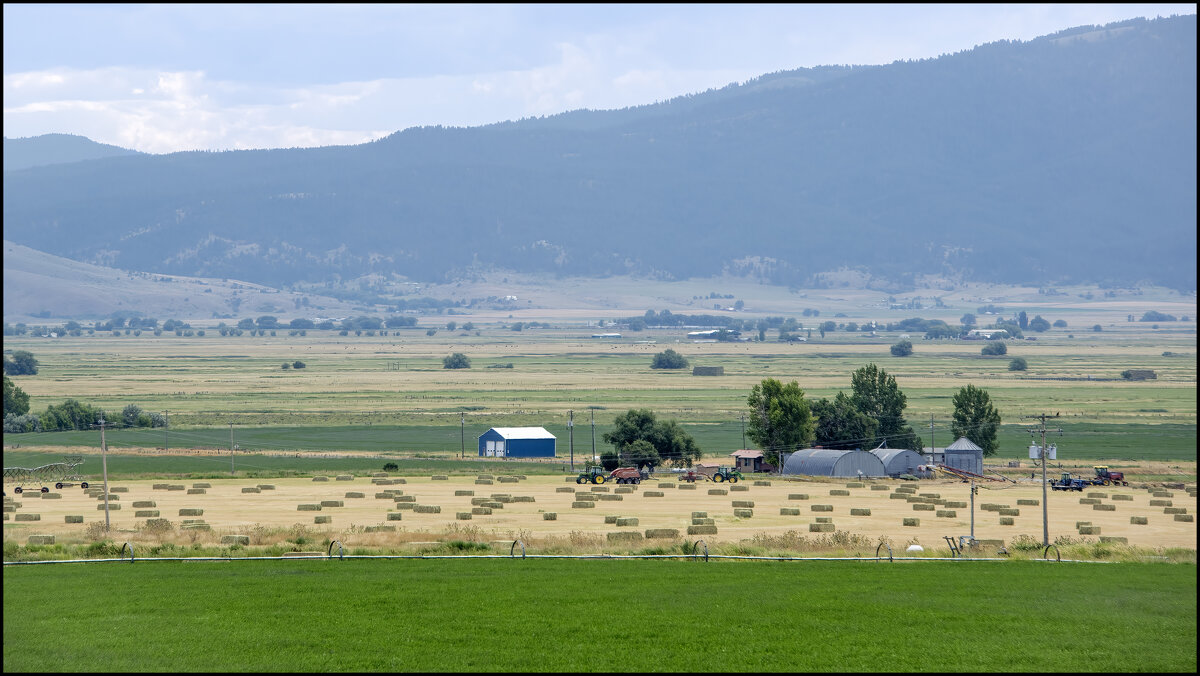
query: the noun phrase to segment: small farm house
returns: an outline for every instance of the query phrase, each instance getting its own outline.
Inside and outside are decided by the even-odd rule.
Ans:
[[[864,477],[881,477],[886,476],[885,466],[882,460],[870,452],[855,450],[819,449],[803,449],[787,455],[782,473],[787,474],[849,478]]]
[[[490,429],[478,438],[478,457],[555,457],[556,437],[542,427],[497,427]]]

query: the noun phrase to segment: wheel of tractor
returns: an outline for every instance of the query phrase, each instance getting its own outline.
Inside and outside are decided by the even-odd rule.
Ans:
[[[642,480],[641,480],[640,476],[639,478],[632,479],[632,482],[635,484],[640,484]]]
[[[58,490],[61,490],[63,486],[64,485],[60,482],[59,482],[55,484],[55,488]]]
[[[713,481],[719,483],[724,481],[724,476],[720,474],[715,474],[712,478]]]
[[[583,476],[579,476],[578,478],[577,476],[576,482],[577,484],[581,484],[585,483],[585,479]]]
[[[45,486],[42,486],[40,490],[41,493],[47,493],[49,492],[49,488]]]
[[[732,483],[736,483],[739,481],[738,480],[737,476],[731,475],[729,478],[729,482]]]
[[[88,487],[88,483],[86,482],[82,482],[80,485],[82,489],[87,489]]]
[[[14,492],[19,495],[23,492],[23,488],[19,486],[15,487]]]
[[[1111,481],[1109,479],[1105,479],[1101,482],[1103,486],[1109,486],[1111,485]]]
[[[593,479],[593,484],[601,484],[605,483],[606,479],[605,475],[596,475]]]

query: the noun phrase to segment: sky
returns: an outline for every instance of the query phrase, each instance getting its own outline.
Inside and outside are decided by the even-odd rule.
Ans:
[[[877,4],[629,4],[368,4],[7,4],[3,4],[4,136],[11,139],[62,132],[148,153],[361,144],[416,125],[473,126],[582,109],[612,109],[657,102],[782,70],[825,65],[871,65],[950,54],[1002,39],[1027,40],[1079,25],[1098,25],[1130,18],[1196,14],[1196,4]]]

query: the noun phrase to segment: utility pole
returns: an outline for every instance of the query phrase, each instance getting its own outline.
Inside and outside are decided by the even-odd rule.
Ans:
[[[164,431],[164,450],[169,452],[169,411],[165,410],[164,413],[165,420]]]
[[[234,444],[233,427],[233,423],[230,423],[230,440],[231,462],[231,476],[233,476],[235,472],[234,465]]]
[[[569,441],[571,457],[571,465],[573,471],[573,409],[568,411],[569,416],[568,425],[569,437]]]
[[[1058,418],[1058,412],[1053,416],[1049,416],[1045,414],[1034,416],[1026,416],[1029,418],[1040,420],[1040,429],[1030,429],[1031,436],[1039,432],[1041,433],[1041,445],[1038,454],[1040,458],[1042,466],[1042,478],[1043,496],[1042,500],[1043,512],[1043,547],[1049,547],[1048,527],[1047,484],[1047,472],[1046,431],[1045,421],[1049,417]],[[1062,432],[1060,427],[1058,431],[1061,436]]]
[[[591,420],[591,431],[592,449],[592,453],[593,457],[596,457],[595,436],[594,408],[590,408]]]
[[[465,413],[460,411],[460,460],[465,459]]]
[[[974,498],[976,493],[975,481],[973,479],[970,484],[971,498],[971,530],[970,532],[971,540],[974,541],[975,510],[974,506],[975,502]]]
[[[105,527],[106,531],[110,530],[109,499],[109,492],[107,480],[106,445],[104,428],[105,422],[102,418],[99,422],[101,429],[101,442],[102,458],[103,480],[104,495],[105,517]]]
[[[742,439],[742,448],[744,449],[746,448],[745,429],[745,415],[743,412],[740,416],[741,423]]]
[[[934,440],[934,423],[933,414],[931,413],[930,427],[931,433],[931,462],[933,458],[936,451],[936,446]],[[972,530],[972,537],[973,535],[973,528]],[[973,519],[973,512],[972,517]]]

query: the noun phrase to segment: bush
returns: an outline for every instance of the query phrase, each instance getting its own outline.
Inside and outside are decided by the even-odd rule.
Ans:
[[[295,369],[302,369],[306,367],[306,364],[301,361],[297,360],[292,363],[292,367]]]
[[[1053,327],[1060,328],[1066,328],[1068,325],[1066,321],[1061,319],[1053,321]]]
[[[470,360],[464,353],[453,353],[452,355],[448,356],[443,359],[443,369],[455,369],[470,368]]]
[[[1154,311],[1148,311],[1138,320],[1141,322],[1158,322],[1175,321],[1177,320],[1175,316]]]
[[[893,356],[902,357],[911,355],[913,351],[912,343],[908,340],[902,340],[899,342],[891,346],[890,351]]]
[[[1027,370],[1027,361],[1023,358],[1018,357],[1011,360],[1008,367],[1010,371],[1023,371]]]
[[[681,369],[688,367],[688,360],[684,357],[671,349],[668,349],[655,355],[651,365],[651,369]]]
[[[398,471],[399,468],[397,464],[393,462],[388,462],[383,466],[383,470],[389,472],[393,472]]]
[[[1007,354],[1007,347],[1005,343],[1001,341],[991,341],[981,349],[981,354],[985,356],[1001,356]]]
[[[287,362],[283,362],[285,363],[282,363],[281,368],[283,370],[287,370],[291,368],[291,363]]]
[[[1093,333],[1094,332],[1102,332],[1103,330],[1101,325],[1099,324],[1094,324],[1092,328]]]

